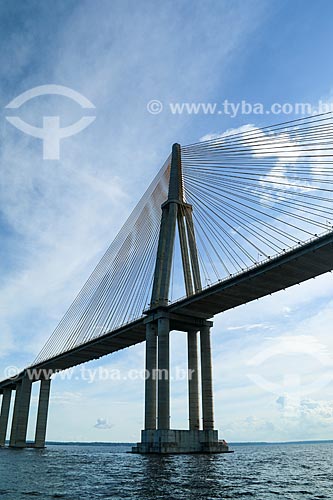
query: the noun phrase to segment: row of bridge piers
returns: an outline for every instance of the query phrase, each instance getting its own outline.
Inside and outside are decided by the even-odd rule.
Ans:
[[[146,370],[145,393],[145,413],[144,428],[141,434],[141,441],[133,449],[133,453],[219,453],[229,451],[226,443],[218,440],[218,434],[214,427],[211,340],[210,334],[213,322],[202,319],[172,314],[162,310],[146,317]],[[12,385],[2,389],[2,396],[0,416],[0,447],[5,447],[7,434],[9,433],[9,448],[24,448],[28,447],[45,448],[51,379],[47,378],[35,379],[27,369],[19,380],[12,381]],[[187,333],[188,375],[188,430],[170,430],[170,334],[171,330],[183,331]],[[35,382],[40,383],[35,435],[34,442],[27,442],[27,433],[31,401],[32,387]],[[198,333],[200,338],[200,356],[198,346]],[[201,406],[202,419],[200,419],[200,402]],[[15,404],[11,412],[12,400]],[[8,429],[11,417],[10,434]],[[199,378],[201,373],[201,385]]]
[[[174,314],[162,310],[146,317],[146,365],[144,430],[142,431],[141,440],[132,451],[136,453],[219,453],[228,451],[227,443],[218,441],[218,434],[214,427],[211,338],[211,329],[213,322],[203,319]],[[27,432],[33,383],[37,382],[27,368],[20,380],[12,381],[12,385],[2,389],[2,396],[0,416],[0,447],[5,447],[11,415],[11,424],[9,446],[13,448],[21,448],[30,447],[41,448],[45,447],[51,378],[40,378],[40,386],[35,435],[33,443],[27,443]],[[187,337],[188,377],[188,430],[170,430],[170,334],[173,330],[186,332]],[[198,346],[198,333],[200,340],[200,356]],[[14,399],[13,412],[9,410]],[[200,419],[200,402],[201,406],[202,419]],[[199,378],[201,373],[201,385]]]
[[[27,443],[27,433],[31,399],[32,387],[33,382],[39,382],[33,379],[27,374],[20,379],[14,382],[12,386],[3,389],[0,416],[0,447],[6,446],[6,439],[8,431],[10,415],[10,411],[13,391],[15,393],[14,406],[12,413],[12,417],[10,433],[9,446],[13,448],[24,448],[28,447],[41,448],[45,448],[46,433],[49,403],[51,378],[40,378],[40,386],[35,435],[33,443]]]

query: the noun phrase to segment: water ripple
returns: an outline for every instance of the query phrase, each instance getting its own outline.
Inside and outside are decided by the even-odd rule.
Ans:
[[[40,497],[44,500],[63,498],[67,500],[122,500],[126,499],[141,500],[210,500],[233,499],[276,500],[278,496],[282,500],[332,500],[333,454],[333,444],[319,443],[321,444],[279,445],[252,445],[236,446],[234,455],[143,456],[126,454],[128,447],[110,446],[51,446],[41,453],[28,449],[16,454],[12,450],[0,449],[1,500],[22,500],[31,497]],[[17,491],[18,484],[21,492]]]

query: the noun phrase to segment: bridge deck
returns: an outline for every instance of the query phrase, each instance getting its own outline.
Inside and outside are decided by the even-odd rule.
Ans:
[[[213,285],[199,293],[176,302],[165,308],[170,312],[193,317],[210,318],[216,314],[284,289],[333,270],[333,231],[312,241],[287,252],[235,276]],[[35,366],[34,368],[57,369],[66,369],[139,343],[145,340],[145,330],[144,317],[109,333]],[[13,381],[5,380],[0,383],[0,392],[5,387],[13,386]]]
[[[187,314],[197,314],[207,318],[219,313],[292,286],[333,270],[333,232],[325,235],[269,260],[235,276],[207,288],[198,294],[181,300],[169,306],[169,310]]]

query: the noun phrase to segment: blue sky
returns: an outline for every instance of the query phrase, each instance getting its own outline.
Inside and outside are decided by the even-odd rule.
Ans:
[[[203,136],[250,124],[261,126],[290,119],[294,116],[240,115],[234,118],[220,115],[172,115],[166,106],[170,102],[207,102],[238,101],[261,102],[268,107],[275,102],[309,102],[328,101],[332,98],[333,72],[331,61],[333,7],[331,2],[275,1],[139,2],[129,1],[30,1],[26,3],[15,0],[0,3],[1,40],[0,67],[1,76],[0,209],[0,377],[8,365],[23,366],[32,361],[126,218],[169,153],[172,142],[185,144],[197,141]],[[227,440],[266,440],[332,438],[333,410],[332,381],[314,391],[286,397],[283,388],[277,394],[257,385],[250,376],[255,371],[281,386],[284,375],[297,372],[306,387],[330,371],[333,348],[330,332],[332,321],[332,275],[326,275],[313,281],[226,313],[216,318],[213,332],[216,417],[216,426]],[[91,384],[74,378],[70,381],[54,380],[48,438],[56,440],[133,441],[138,439],[143,420],[143,381],[99,381]],[[33,87],[52,83],[73,88],[91,100],[96,107],[96,121],[84,131],[61,142],[61,160],[43,160],[41,142],[20,132],[7,122],[5,106],[20,93]],[[82,116],[82,110],[65,98],[44,97],[27,103],[20,110],[21,117],[39,127],[43,117],[56,109],[65,126]],[[142,368],[144,361],[143,345],[89,364],[89,368],[115,367],[125,374],[129,368]],[[187,426],[186,383],[180,380],[172,386],[172,426],[178,429]],[[186,367],[185,339],[183,334],[172,334],[172,366]],[[147,102],[158,98],[165,106],[159,115],[148,114]],[[256,354],[268,350],[276,357],[259,363]],[[30,432],[31,437],[37,395],[34,391]],[[287,354],[290,340],[298,347],[293,354]]]

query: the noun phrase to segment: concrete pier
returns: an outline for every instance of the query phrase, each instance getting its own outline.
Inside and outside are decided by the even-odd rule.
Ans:
[[[34,448],[45,448],[46,432],[49,403],[51,379],[42,379],[40,383],[40,388],[38,409],[36,427],[35,439]]]
[[[146,369],[145,392],[145,429],[156,430],[156,403],[157,383],[156,379],[157,359],[157,338],[156,325],[153,323],[146,323]]]
[[[212,322],[203,319],[172,315],[167,317],[165,311],[161,311],[149,319],[147,325],[151,325],[146,332],[147,340],[146,353],[146,369],[154,368],[156,357],[156,333],[153,326],[157,321],[158,345],[158,390],[157,405],[158,425],[154,429],[154,410],[156,406],[154,402],[156,384],[146,384],[145,421],[145,428],[141,433],[141,441],[132,449],[133,453],[181,454],[192,453],[229,453],[229,448],[225,442],[218,439],[218,431],[214,429],[213,414],[212,373],[210,338],[210,329]],[[189,430],[170,429],[170,420],[169,339],[171,330],[186,331],[188,340],[188,366],[189,372],[188,387],[189,409]],[[202,381],[203,428],[200,430],[199,405],[199,393],[198,372],[199,368],[197,336],[200,330]]]
[[[199,417],[199,397],[198,374],[198,362],[197,335],[197,331],[193,330],[189,330],[187,334],[188,344],[188,385],[189,407],[189,430],[199,430],[200,426]]]
[[[200,330],[201,361],[201,375],[202,397],[203,430],[214,430],[213,398],[212,371],[211,350],[210,327],[208,326],[203,326]]]
[[[157,417],[158,429],[166,430],[170,428],[170,374],[169,339],[170,329],[169,320],[167,317],[158,318],[158,402]]]
[[[32,381],[28,377],[24,377],[16,386],[16,392],[14,410],[13,419],[10,438],[10,447],[22,448],[26,447],[26,438],[30,404],[31,397]]]
[[[14,407],[13,411],[11,428],[10,435],[10,439],[9,446],[13,446],[15,444],[16,438],[16,433],[17,423],[19,412],[20,398],[21,382],[16,383],[15,392]]]
[[[158,430],[154,431],[144,430],[141,433],[141,442],[136,445],[132,450],[133,453],[174,454],[186,454],[209,453],[228,453],[229,449],[226,443],[218,440],[218,430],[207,431],[199,430],[194,431],[186,430]]]
[[[11,389],[4,389],[3,391],[1,407],[0,420],[0,447],[4,447],[5,445],[8,425],[10,406],[11,401],[12,391]]]

